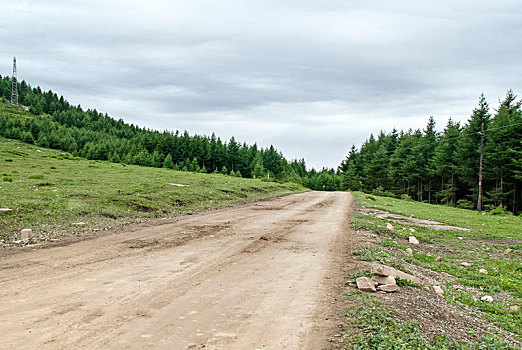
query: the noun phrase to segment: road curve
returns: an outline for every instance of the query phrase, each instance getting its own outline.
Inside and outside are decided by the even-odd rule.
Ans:
[[[330,303],[326,296],[333,289],[331,276],[336,274],[340,256],[347,249],[352,198],[349,193],[308,192],[179,218],[129,226],[111,231],[101,236],[67,245],[0,255],[0,343],[3,349],[75,349],[80,348],[103,349],[221,349],[321,349],[328,335],[321,325]]]

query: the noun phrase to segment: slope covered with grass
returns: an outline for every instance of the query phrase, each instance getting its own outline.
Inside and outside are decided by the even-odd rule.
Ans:
[[[52,239],[62,235],[72,234],[118,226],[129,223],[163,217],[173,217],[209,209],[223,207],[264,198],[304,191],[302,186],[291,183],[279,183],[233,177],[219,174],[204,174],[176,171],[172,169],[144,167],[99,161],[91,161],[76,157],[64,152],[39,147],[8,139],[0,139],[0,207],[9,207],[13,212],[0,212],[0,245],[10,245],[19,239],[20,229],[32,227],[36,240]]]
[[[439,276],[444,276],[445,281],[442,285],[446,300],[460,306],[472,313],[481,312],[484,319],[494,323],[506,330],[522,337],[522,217],[507,214],[499,215],[438,205],[433,205],[406,200],[367,195],[356,191],[355,196],[361,211],[353,218],[352,225],[356,230],[375,232],[378,246],[367,247],[359,252],[367,261],[378,261],[392,265],[400,264],[420,267],[434,272]],[[455,227],[441,230],[419,224],[415,219],[432,220]],[[370,207],[392,213],[403,215],[403,220],[383,216],[382,212],[372,215]],[[419,245],[408,244],[408,239],[412,234],[420,241]],[[413,249],[413,254],[409,257],[406,251],[408,247]],[[491,302],[480,299],[485,296],[492,296]],[[470,229],[465,231],[458,228]]]

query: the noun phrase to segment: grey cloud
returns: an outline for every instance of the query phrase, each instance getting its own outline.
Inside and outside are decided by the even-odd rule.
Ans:
[[[516,42],[522,33],[522,5],[517,1],[426,1],[316,1],[308,0],[226,1],[212,2],[195,0],[190,2],[152,1],[70,1],[0,1],[3,22],[0,26],[2,76],[10,73],[11,56],[18,55],[20,78],[67,96],[71,103],[99,110],[140,125],[160,129],[185,129],[195,133],[216,133],[226,139],[233,135],[238,139],[266,146],[272,143],[289,157],[305,157],[312,166],[336,166],[353,142],[358,145],[372,132],[377,133],[380,129],[424,127],[428,116],[434,115],[442,130],[448,116],[465,122],[482,90],[492,105],[510,88],[519,89],[522,69],[518,62],[522,50]]]

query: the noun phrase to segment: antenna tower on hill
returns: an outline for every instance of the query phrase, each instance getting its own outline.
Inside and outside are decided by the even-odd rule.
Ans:
[[[18,99],[17,80],[16,61],[16,57],[13,57],[13,65],[12,84],[11,103],[11,104],[16,105],[18,105]]]

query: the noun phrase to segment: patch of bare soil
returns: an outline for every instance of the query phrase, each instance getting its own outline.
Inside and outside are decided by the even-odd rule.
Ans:
[[[517,348],[522,348],[522,343],[516,340],[515,336],[486,321],[482,318],[483,314],[479,311],[457,306],[449,303],[442,297],[437,295],[433,292],[422,288],[404,287],[398,293],[379,295],[379,298],[396,311],[396,315],[397,319],[407,322],[413,320],[418,321],[423,332],[428,338],[445,335],[454,340],[464,343],[468,341],[479,341],[485,333],[497,334]]]
[[[358,211],[364,215],[369,215],[374,216],[378,218],[387,218],[391,221],[399,222],[406,225],[414,225],[418,226],[425,227],[436,230],[450,230],[471,231],[470,229],[447,225],[436,221],[430,220],[421,219],[397,214],[393,214],[382,210],[370,208],[362,208]]]

